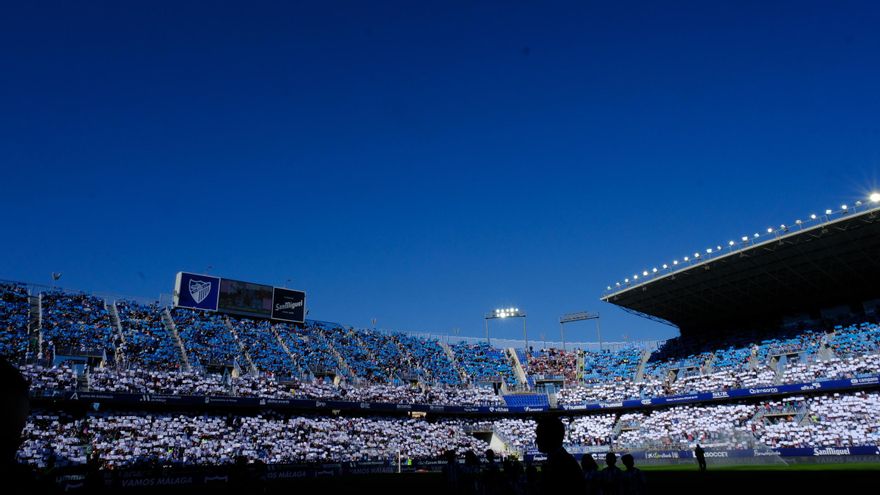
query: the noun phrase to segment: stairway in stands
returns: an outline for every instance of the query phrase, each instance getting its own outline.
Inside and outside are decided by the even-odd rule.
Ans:
[[[520,359],[520,355],[515,348],[511,347],[504,350],[507,356],[509,361],[512,365],[516,376],[520,384],[521,385],[526,388],[530,388],[529,383],[525,369]],[[529,358],[523,350],[522,355],[525,359]]]
[[[638,383],[642,382],[644,378],[644,374],[645,366],[651,355],[651,350],[645,349],[642,353],[641,359],[635,374],[634,382]]]
[[[459,365],[454,353],[450,346],[446,343],[441,341],[437,341],[446,354],[450,361],[453,367],[459,375],[462,383],[467,383],[470,381],[468,376],[464,369]]]
[[[43,339],[42,336],[42,298],[41,294],[37,296],[29,295],[29,310],[28,333],[29,338],[28,349],[32,356],[42,356]]]
[[[280,345],[283,350],[289,357],[294,366],[294,374],[301,378],[303,375],[305,370],[301,369],[299,362],[291,351],[286,343],[282,338],[278,330],[278,325],[271,325],[270,328],[277,341]]]
[[[116,330],[118,336],[123,345],[127,343],[122,327],[117,307],[115,301],[111,302],[105,302],[105,308],[108,312],[111,324]],[[125,362],[125,355],[119,347],[114,346],[114,363],[118,366]]]
[[[343,357],[335,348],[330,340],[324,333],[324,329],[319,326],[315,326],[315,334],[324,346],[330,350],[332,355],[334,356],[340,369],[339,371],[347,377],[352,382],[356,384],[361,380],[354,374]]]
[[[243,342],[239,337],[238,333],[235,329],[229,317],[225,317],[224,320],[226,326],[230,332],[237,344],[239,348],[241,354],[245,359],[248,365],[249,371],[255,374],[258,373],[257,367],[255,365],[250,355]]]
[[[182,362],[186,371],[193,371],[184,346],[175,325],[174,321],[168,308],[166,306],[162,313],[162,320],[166,329],[172,336],[177,346],[180,356]]]

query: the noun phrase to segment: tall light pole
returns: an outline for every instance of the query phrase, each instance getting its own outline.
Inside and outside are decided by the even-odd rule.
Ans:
[[[564,324],[580,321],[595,320],[596,322],[596,330],[599,347],[600,352],[602,348],[602,343],[600,331],[599,318],[599,313],[591,313],[583,310],[582,312],[570,313],[562,315],[559,320],[560,324],[560,329],[563,347],[565,351]]]
[[[489,334],[489,320],[494,319],[519,318],[523,318],[523,328],[525,345],[525,349],[528,350],[528,343],[526,321],[526,313],[519,310],[519,308],[511,307],[509,308],[503,308],[495,309],[492,313],[487,313],[484,317],[486,336],[487,344],[491,345]]]

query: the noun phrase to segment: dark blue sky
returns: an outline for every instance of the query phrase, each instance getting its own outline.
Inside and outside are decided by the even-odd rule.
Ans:
[[[876,2],[663,2],[587,4],[583,2],[326,2],[171,2],[6,3],[0,19],[0,201],[5,219],[0,235],[0,278],[48,283],[50,271],[63,271],[63,286],[142,296],[170,293],[177,270],[204,271],[257,282],[292,285],[309,291],[311,316],[365,326],[375,316],[385,328],[482,335],[481,314],[497,306],[515,305],[529,312],[530,337],[557,338],[559,313],[585,309],[602,312],[605,339],[670,337],[676,331],[626,314],[598,300],[605,286],[639,271],[748,233],[863,197],[880,185],[880,9]],[[495,336],[520,336],[520,326],[508,323],[492,328]],[[592,340],[592,326],[570,328]]]

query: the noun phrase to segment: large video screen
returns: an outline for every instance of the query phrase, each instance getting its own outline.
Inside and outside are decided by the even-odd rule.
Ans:
[[[232,280],[223,278],[220,282],[220,287],[218,311],[248,316],[271,319],[273,306],[273,286],[264,285]]]

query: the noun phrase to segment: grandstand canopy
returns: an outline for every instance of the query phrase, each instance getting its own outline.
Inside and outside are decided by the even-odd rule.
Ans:
[[[807,228],[789,230],[763,242],[748,245],[676,270],[658,274],[652,278],[606,294],[602,299],[631,312],[679,326],[683,336],[778,326],[789,318],[818,319],[825,309],[847,306],[855,313],[862,311],[863,303],[880,298],[880,208],[873,207],[857,213],[843,214],[838,218]]]

